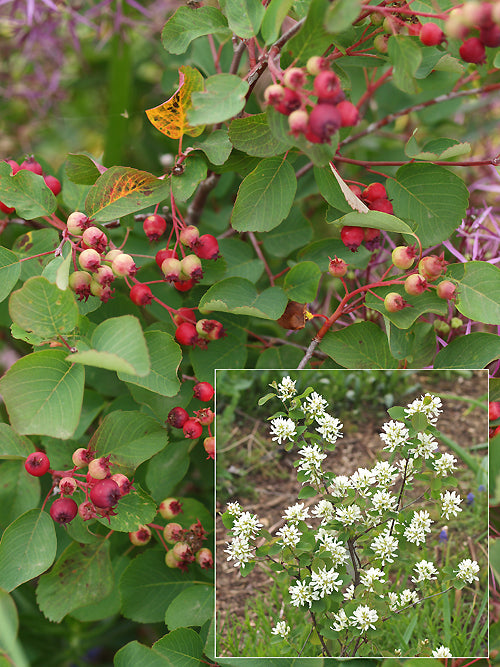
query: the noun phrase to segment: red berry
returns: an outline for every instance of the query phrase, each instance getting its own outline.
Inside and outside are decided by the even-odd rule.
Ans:
[[[294,111],[302,107],[302,102],[301,98],[299,94],[293,90],[286,88],[284,94],[283,99],[275,106],[276,110],[280,113],[288,116]]]
[[[219,248],[217,239],[212,235],[208,234],[204,234],[198,238],[193,250],[197,257],[201,259],[205,259],[214,260],[219,256]]]
[[[354,226],[344,226],[341,231],[341,239],[345,246],[351,250],[351,251],[355,252],[360,245],[364,239],[364,229],[360,227]]]
[[[362,196],[362,191],[360,187],[358,185],[352,184],[353,185],[349,185],[349,189],[359,198],[363,197]]]
[[[153,295],[149,286],[139,283],[133,286],[130,291],[130,299],[138,306],[143,306],[152,303]]]
[[[343,277],[347,272],[348,268],[348,264],[344,260],[339,258],[335,256],[334,260],[330,258],[329,269],[328,269],[330,274],[335,277]]]
[[[194,325],[188,322],[182,322],[177,328],[175,334],[175,339],[182,345],[194,346],[198,339],[198,335],[196,329]]]
[[[116,482],[110,478],[106,479],[99,480],[91,489],[90,494],[90,499],[95,506],[101,508],[108,508],[113,507],[117,503],[121,496],[120,488]]]
[[[177,498],[169,497],[162,501],[159,506],[158,511],[163,518],[169,520],[176,516],[182,512],[182,503],[179,502]]]
[[[368,202],[373,202],[378,199],[387,199],[387,193],[385,188],[383,184],[376,182],[369,184],[362,192],[362,197]]]
[[[169,413],[166,420],[168,424],[174,428],[181,429],[189,418],[189,414],[183,407],[177,406],[172,409]]]
[[[212,436],[205,438],[203,443],[204,447],[205,450],[208,455],[207,458],[209,458],[214,459],[215,455],[215,438]]]
[[[50,464],[48,456],[43,452],[32,452],[27,458],[24,465],[27,472],[31,475],[37,477],[43,476],[50,468]]]
[[[439,283],[436,290],[438,297],[444,299],[451,300],[456,298],[456,285],[448,280],[444,280]]]
[[[43,171],[42,166],[35,160],[32,155],[22,162],[20,166],[20,170],[28,170],[38,175],[42,175]]]
[[[414,295],[419,295],[423,293],[428,287],[425,277],[417,273],[415,273],[407,277],[405,281],[404,288],[407,294]]]
[[[129,533],[129,538],[132,544],[136,546],[141,546],[145,545],[150,541],[151,537],[151,531],[147,525],[140,525],[137,530]]]
[[[5,213],[8,214],[12,213],[15,211],[15,207],[10,207],[6,205],[2,202],[0,200],[0,210]]]
[[[500,26],[493,24],[492,25],[485,27],[481,29],[479,38],[483,45],[487,47],[493,48],[497,48],[500,44]]]
[[[320,98],[325,102],[336,100],[340,87],[339,79],[335,73],[329,70],[324,70],[315,76],[313,86],[315,95]]]
[[[413,265],[416,255],[415,246],[397,246],[392,252],[392,261],[395,266],[400,269],[405,270],[409,269]]]
[[[368,206],[371,210],[383,212],[389,214],[393,215],[393,208],[392,204],[388,199],[384,199],[380,198],[373,201],[368,204]]]
[[[500,418],[500,402],[496,401],[498,402],[490,402],[489,405],[489,419],[490,421],[494,421]]]
[[[144,219],[143,224],[143,229],[146,235],[150,241],[155,241],[159,239],[162,234],[166,231],[167,224],[165,219],[161,216],[156,214],[151,214]]]
[[[202,426],[197,419],[191,419],[193,418],[187,420],[183,427],[183,432],[186,438],[195,439],[201,436],[203,430]]]
[[[408,34],[411,36],[419,36],[422,26],[418,20],[416,20],[408,25]]]
[[[164,260],[168,258],[173,258],[178,259],[178,255],[176,251],[171,249],[162,249],[157,252],[155,258],[156,263],[160,269]]]
[[[365,244],[367,243],[371,243],[376,240],[379,239],[380,235],[380,230],[375,228],[365,228],[364,231],[364,238]]]
[[[210,383],[206,382],[199,382],[194,385],[193,392],[194,397],[202,401],[206,402],[211,400],[214,394],[214,388]]]
[[[419,35],[422,43],[427,46],[434,46],[440,44],[444,39],[444,34],[441,28],[437,24],[429,22],[422,25]]]
[[[491,430],[489,436],[491,438],[493,438],[500,434],[500,425],[493,429]]]
[[[341,117],[339,112],[335,106],[328,104],[317,104],[310,113],[309,122],[309,130],[324,142],[329,141],[330,137],[338,130],[341,124]]]
[[[179,235],[179,240],[181,244],[192,249],[198,240],[199,238],[199,231],[197,227],[193,225],[190,225],[182,229]]]
[[[86,247],[94,249],[101,254],[105,251],[108,240],[105,234],[99,228],[94,226],[90,226],[84,230],[82,237],[84,243]]]
[[[384,302],[384,306],[388,312],[396,312],[403,309],[407,305],[408,305],[401,295],[395,292],[391,292],[386,295]]]
[[[65,524],[71,522],[75,517],[78,511],[77,503],[71,498],[58,498],[53,503],[50,509],[50,517],[56,522],[60,524]]]
[[[350,127],[354,126],[358,123],[359,117],[359,112],[356,106],[349,101],[345,100],[338,103],[336,108],[340,114],[341,122],[341,127]]]
[[[212,423],[214,418],[214,412],[209,408],[203,408],[194,412],[194,414],[202,426],[208,425]]]
[[[61,191],[61,184],[59,180],[55,177],[51,175],[46,175],[42,178],[44,178],[45,183],[56,197]]]
[[[189,322],[195,325],[196,321],[196,316],[194,310],[186,307],[180,307],[176,312],[176,314],[172,317],[176,325],[179,325],[184,322]]]
[[[472,37],[463,42],[459,49],[460,56],[464,61],[477,64],[482,63],[486,60],[486,56],[485,47],[479,38],[475,37]]]
[[[202,548],[196,552],[195,557],[196,562],[199,564],[202,569],[214,568],[212,552],[207,548]]]
[[[173,285],[176,290],[183,292],[187,291],[191,289],[195,283],[192,279],[188,279],[186,280],[182,280],[174,281]]]

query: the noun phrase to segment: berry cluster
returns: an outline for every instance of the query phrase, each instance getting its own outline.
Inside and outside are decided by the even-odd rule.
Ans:
[[[52,489],[61,495],[51,504],[50,515],[55,522],[61,524],[70,523],[78,513],[85,522],[98,516],[107,517],[117,514],[114,510],[120,498],[128,493],[133,489],[132,482],[122,473],[111,474],[110,456],[94,458],[95,451],[83,448],[76,449],[72,456],[74,466],[71,470],[60,471],[50,470],[50,464],[48,456],[43,452],[32,452],[25,461],[25,469],[29,474],[39,477],[48,472],[52,473]],[[79,490],[85,494],[85,500],[79,504],[70,496]],[[79,473],[75,471],[88,465],[88,473]]]
[[[29,156],[20,164],[11,158],[4,161],[11,166],[13,175],[22,170],[26,170],[42,176],[46,185],[53,193],[56,197],[61,191],[61,183],[55,176],[48,174],[44,174],[42,166],[35,160],[33,156]],[[15,207],[9,207],[0,201],[0,211],[10,214],[15,212]]]
[[[352,192],[365,203],[370,210],[384,212],[382,213],[393,214],[393,208],[391,203],[388,198],[386,190],[384,185],[375,181],[369,185],[363,190],[357,185],[353,185],[349,186]],[[379,245],[380,230],[375,228],[363,228],[356,226],[344,226],[341,230],[341,239],[346,247],[355,252],[363,241],[368,250],[372,250]]]
[[[219,321],[203,318],[197,321],[193,309],[183,307],[178,309],[172,319],[176,325],[175,338],[179,344],[187,346],[206,348],[208,342],[222,338],[226,335],[223,325]]]
[[[291,133],[295,136],[303,135],[311,143],[329,143],[332,136],[339,128],[356,125],[359,119],[359,113],[357,107],[345,98],[338,76],[331,70],[329,61],[325,58],[314,56],[309,59],[305,68],[290,67],[282,75],[281,83],[275,83],[267,88],[264,95],[266,102],[274,107],[278,112],[287,116]],[[312,91],[307,89],[308,75],[312,77]]]
[[[215,440],[211,433],[210,425],[213,421],[214,417],[213,411],[209,408],[203,408],[194,412],[192,417],[183,407],[177,406],[171,409],[167,417],[166,423],[170,426],[177,429],[182,429],[185,437],[191,439],[198,439],[202,434],[203,430],[203,426],[208,426],[209,436],[204,439],[204,446],[209,458],[214,458],[215,452]],[[193,397],[206,403],[213,398],[214,392],[214,388],[209,382],[198,382],[194,385],[193,392]]]
[[[458,53],[465,62],[480,64],[486,61],[486,47],[495,48],[500,46],[500,2],[474,2],[466,3],[450,12],[445,24],[445,32],[449,37],[463,40]]]
[[[492,425],[492,422],[495,422],[500,419],[500,401],[495,401],[493,402],[489,402],[489,414],[490,430],[489,437],[492,438],[499,434],[500,434],[500,423]]]

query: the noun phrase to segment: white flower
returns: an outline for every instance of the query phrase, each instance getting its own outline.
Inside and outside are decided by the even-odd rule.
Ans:
[[[352,600],[354,597],[354,586],[352,583],[351,585],[347,587],[343,594],[344,599],[347,600]]]
[[[394,535],[390,535],[388,530],[382,533],[374,539],[370,546],[375,553],[381,560],[384,566],[386,562],[393,563],[394,561],[395,553],[398,548],[398,541]]]
[[[421,543],[425,543],[426,536],[431,530],[430,526],[433,523],[427,511],[423,510],[414,512],[412,519],[410,523],[405,530],[404,533],[405,538],[410,542],[416,544],[417,546]]]
[[[276,623],[276,625],[271,631],[272,634],[281,636],[282,638],[286,638],[287,636],[290,632],[290,626],[286,626],[286,621],[280,621]]]
[[[377,580],[381,583],[385,583],[385,573],[379,568],[369,568],[369,569],[360,573],[360,579],[362,584],[367,587],[369,592],[374,592],[373,585]]]
[[[416,399],[404,409],[408,417],[419,412],[425,414],[431,424],[435,424],[440,413],[442,412],[441,407],[442,403],[440,398],[427,393],[426,392],[425,396],[421,396],[420,399]]]
[[[400,606],[403,607],[413,604],[417,603],[419,600],[418,595],[415,590],[405,589],[400,594]]]
[[[230,555],[227,558],[228,561],[235,560],[234,566],[239,567],[243,564],[248,562],[254,555],[252,551],[253,547],[249,542],[248,538],[243,536],[237,536],[228,544],[228,548],[224,551]]]
[[[238,502],[230,502],[232,503],[228,503],[226,510],[230,515],[235,516],[240,516],[243,510]]]
[[[396,509],[397,501],[397,497],[385,490],[382,490],[375,493],[372,498],[372,503],[373,509],[378,511],[380,515],[383,511],[387,510],[391,511]]]
[[[258,517],[248,512],[243,512],[235,521],[231,530],[234,536],[253,537],[258,533],[263,524],[259,522]]]
[[[340,475],[333,480],[330,492],[332,496],[339,497],[345,497],[347,490],[352,487],[349,477]]]
[[[455,516],[463,510],[458,506],[462,501],[461,497],[454,491],[451,492],[447,491],[443,494],[441,491],[440,496],[442,504],[441,511],[442,515],[445,519],[449,519],[450,515]]]
[[[302,534],[294,525],[290,525],[286,524],[281,529],[277,531],[276,535],[280,537],[283,544],[292,548],[296,546],[299,541]]]
[[[407,441],[409,434],[409,432],[404,423],[392,420],[382,425],[384,432],[380,434],[380,437],[386,445],[383,449],[392,452],[398,447],[404,445]]]
[[[332,614],[335,621],[331,628],[335,631],[339,632],[345,629],[349,626],[349,621],[347,617],[344,609],[340,609],[339,613]]]
[[[437,441],[433,438],[432,434],[424,433],[421,432],[417,434],[417,438],[420,442],[415,446],[417,447],[409,449],[409,453],[413,455],[413,458],[423,457],[425,459],[434,458],[434,453],[438,447]]]
[[[303,505],[305,503],[298,503],[294,505],[289,507],[285,510],[285,514],[281,517],[290,522],[297,522],[309,518],[309,509]]]
[[[369,628],[376,629],[374,624],[378,619],[378,615],[377,611],[365,605],[360,605],[353,613],[350,618],[351,620],[351,624],[356,626],[360,629],[364,631],[368,630]]]
[[[396,611],[398,607],[398,597],[397,593],[393,592],[388,592],[389,602],[389,609],[392,611]]]
[[[394,483],[398,476],[398,470],[387,461],[379,461],[371,470],[371,483],[380,485],[381,486],[389,486]]]
[[[344,507],[340,507],[336,508],[336,519],[340,521],[344,526],[350,525],[362,519],[362,514],[360,509],[358,505],[354,504]]]
[[[477,562],[470,559],[465,559],[458,564],[457,578],[461,579],[469,583],[473,583],[473,581],[479,581],[479,579],[476,575],[480,570],[479,566]]]
[[[339,577],[338,573],[333,568],[327,571],[326,565],[324,568],[320,569],[316,572],[311,572],[311,585],[318,593],[321,598],[331,594],[333,590],[338,591],[343,582]]]
[[[439,658],[444,658],[453,657],[451,652],[449,648],[444,646],[445,645],[441,645],[438,649],[432,651],[432,657]]]
[[[438,570],[437,570],[432,562],[424,560],[422,560],[414,565],[414,570],[418,576],[411,579],[413,583],[418,583],[423,581],[430,580],[429,581],[438,579],[434,575],[438,574]]]
[[[316,445],[306,445],[300,449],[299,455],[303,458],[297,469],[299,471],[309,471],[314,470],[321,471],[321,462],[328,456]]]
[[[273,441],[277,440],[278,444],[282,444],[282,440],[288,439],[293,442],[293,436],[296,436],[295,423],[291,419],[280,417],[271,420],[271,435],[276,436],[272,438]]]
[[[306,397],[304,402],[301,406],[302,411],[308,416],[313,418],[318,416],[323,415],[324,411],[328,404],[326,400],[322,396],[315,392],[313,392]]]
[[[338,542],[336,537],[331,534],[323,528],[319,528],[315,536],[316,540],[321,542],[323,549],[319,550],[326,550],[330,552],[331,558],[334,566],[340,565],[347,561],[349,557],[348,551],[341,542]]]
[[[291,603],[295,606],[302,606],[306,604],[310,607],[313,600],[319,600],[318,593],[309,586],[311,585],[299,580],[296,585],[288,587],[288,591],[291,597]]]
[[[283,378],[281,382],[278,385],[278,397],[283,401],[294,396],[296,393],[295,385],[297,380],[293,380],[288,376]]]
[[[325,413],[315,418],[319,425],[316,430],[328,443],[333,444],[335,443],[337,439],[343,437],[342,433],[339,430],[344,426],[339,420]]]
[[[450,472],[456,469],[455,465],[456,461],[455,457],[449,453],[443,453],[441,457],[434,461],[434,466],[437,476],[442,477],[448,476]]]
[[[318,504],[314,506],[312,510],[312,514],[317,517],[321,517],[322,519],[321,525],[325,525],[327,523],[332,520],[335,514],[335,509],[333,505],[330,501],[326,500],[321,500]]]

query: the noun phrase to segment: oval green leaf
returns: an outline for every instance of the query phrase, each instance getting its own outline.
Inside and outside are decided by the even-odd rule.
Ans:
[[[212,286],[202,297],[199,304],[200,312],[213,311],[219,311],[252,316],[265,319],[277,320],[283,313],[287,303],[287,297],[280,287],[271,287],[258,294],[253,284],[248,280],[241,278],[227,278]]]
[[[165,615],[165,623],[171,631],[181,627],[196,626],[201,626],[214,615],[214,587],[209,585],[198,584],[188,588],[180,593],[172,602],[168,608]]]
[[[487,262],[479,261],[471,261],[466,263],[450,265],[447,269],[445,279],[450,278],[458,282],[456,305],[457,310],[470,319],[488,324],[498,325],[500,321],[500,268]]]
[[[391,355],[386,335],[375,323],[368,321],[356,323],[334,332],[328,332],[319,345],[320,349],[342,366],[348,368],[397,368],[397,362]]]
[[[178,55],[186,52],[191,42],[199,37],[210,34],[217,34],[222,38],[230,36],[231,32],[228,28],[226,19],[216,7],[204,6],[198,7],[194,7],[179,7],[169,19],[165,25],[162,32],[161,37],[164,48],[170,53]]]
[[[10,293],[20,276],[21,272],[21,264],[15,254],[11,251],[3,247],[0,247],[0,302],[4,300]]]
[[[316,297],[319,283],[322,273],[320,269],[316,263],[308,261],[309,262],[302,262],[294,266],[285,276],[283,288],[289,300],[296,301],[300,303],[308,303],[313,301]]]
[[[483,332],[476,332],[462,336],[453,340],[437,354],[434,364],[434,368],[462,368],[481,369],[500,357],[500,337],[495,334]]]
[[[191,126],[204,125],[222,122],[236,116],[245,106],[249,84],[236,75],[230,74],[217,74],[205,80],[205,90],[200,92],[193,92],[191,98],[193,107],[187,112],[187,120]]]

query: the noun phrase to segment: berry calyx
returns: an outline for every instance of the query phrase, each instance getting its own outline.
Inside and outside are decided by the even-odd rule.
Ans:
[[[265,102],[273,106],[277,106],[284,98],[285,94],[285,88],[278,84],[272,84],[265,89],[264,94],[264,98]]]
[[[85,521],[91,520],[97,516],[96,510],[93,504],[89,501],[85,501],[78,506],[78,513],[81,518]]]
[[[78,259],[80,266],[83,270],[90,271],[97,271],[100,265],[101,257],[99,253],[96,249],[89,248],[81,252]]]
[[[143,224],[143,230],[147,237],[151,241],[156,241],[163,235],[166,230],[167,224],[165,219],[161,216],[157,214],[151,214],[144,219]]]
[[[222,324],[216,320],[210,320],[205,318],[196,322],[196,329],[199,335],[200,336],[208,340],[217,340],[225,336],[226,334]]]
[[[386,295],[384,301],[384,305],[386,310],[391,313],[399,311],[409,304],[405,301],[401,295],[395,292],[391,292]]]
[[[422,25],[419,34],[420,39],[422,43],[427,46],[434,46],[440,44],[445,38],[444,32],[442,30],[436,23],[429,22]]]
[[[486,53],[484,45],[478,37],[472,37],[463,42],[459,49],[459,53],[462,59],[466,62],[478,64],[483,63],[486,59]]]
[[[95,506],[99,508],[108,508],[113,507],[117,503],[121,496],[120,488],[116,482],[110,478],[106,479],[102,479],[95,484],[91,489],[90,494],[90,499]]]
[[[107,457],[102,457],[94,459],[88,464],[88,470],[91,476],[95,479],[101,480],[104,479],[110,475],[110,471],[109,456]]]
[[[153,295],[149,286],[139,283],[133,286],[130,291],[130,298],[135,305],[139,306],[143,306],[152,303]]]
[[[181,429],[189,418],[189,414],[183,407],[178,406],[171,409],[169,413],[166,420],[169,425],[174,428]]]
[[[364,229],[360,227],[356,226],[344,226],[341,231],[341,239],[345,246],[354,253],[361,244],[364,239]]]
[[[205,259],[214,260],[219,256],[219,247],[217,239],[213,235],[209,234],[204,234],[199,237],[193,249],[194,253],[201,259]]]
[[[37,477],[41,477],[49,470],[50,466],[50,462],[48,456],[44,452],[40,452],[36,451],[38,452],[33,452],[27,457],[24,465],[27,472],[31,475]]]
[[[177,328],[175,334],[175,340],[182,345],[191,346],[195,346],[198,340],[198,334],[194,325],[188,322],[182,322]]]
[[[163,536],[166,542],[170,544],[174,544],[183,538],[184,530],[180,524],[173,522],[169,522],[164,528],[163,532]]]
[[[199,564],[202,569],[209,569],[214,567],[213,560],[213,556],[211,550],[207,548],[202,548],[196,552],[195,557],[196,562]]]
[[[208,436],[210,437],[205,438],[203,444],[205,450],[208,456],[206,457],[209,458],[214,459],[215,457],[215,438],[212,436]]]
[[[116,473],[109,477],[117,483],[120,490],[121,496],[127,495],[133,488],[132,483],[126,476],[120,473]]]
[[[165,499],[161,502],[159,506],[158,511],[163,518],[169,520],[176,516],[182,512],[182,503],[179,502],[177,498],[170,497]]]
[[[407,277],[404,284],[404,288],[406,293],[412,295],[419,295],[423,293],[428,287],[427,281],[423,275],[416,273]]]
[[[185,423],[182,428],[185,438],[194,439],[198,438],[202,435],[203,428],[197,419],[189,418]]]
[[[199,382],[193,386],[193,396],[198,399],[202,401],[206,402],[211,400],[214,394],[214,388],[210,383],[206,382]]]
[[[111,268],[107,265],[101,265],[98,270],[94,272],[93,279],[97,282],[102,286],[108,286],[115,280],[115,276]]]
[[[339,112],[336,107],[330,104],[321,103],[316,105],[310,113],[308,128],[313,134],[320,138],[322,142],[328,142],[333,134],[338,130],[341,125],[341,117]]]
[[[131,542],[134,546],[143,546],[149,543],[152,534],[150,528],[146,525],[139,525],[138,530],[129,533],[129,538]]]
[[[200,424],[204,426],[212,423],[214,418],[214,412],[209,408],[203,408],[197,411],[193,411]]]
[[[176,558],[181,561],[192,561],[195,559],[192,555],[190,547],[188,543],[180,541],[175,543],[172,550]]]
[[[50,516],[56,523],[63,524],[67,524],[73,520],[78,512],[78,507],[76,502],[71,498],[58,498],[53,503],[50,509]]]
[[[290,88],[294,89],[298,89],[302,88],[305,83],[306,79],[306,75],[302,69],[296,67],[292,67],[285,72],[283,79],[284,84]]]
[[[397,246],[392,252],[392,261],[395,266],[400,269],[405,270],[409,269],[413,264],[416,257],[416,253],[415,246]]]
[[[448,280],[445,280],[440,282],[437,286],[436,292],[438,296],[443,299],[450,300],[455,299],[457,295],[456,292],[456,285],[452,282]]]
[[[60,193],[62,188],[59,180],[53,175],[48,174],[43,177],[45,183],[52,193],[56,196]]]
[[[63,495],[72,495],[77,488],[77,481],[72,477],[66,476],[60,479],[58,484],[59,490]]]

